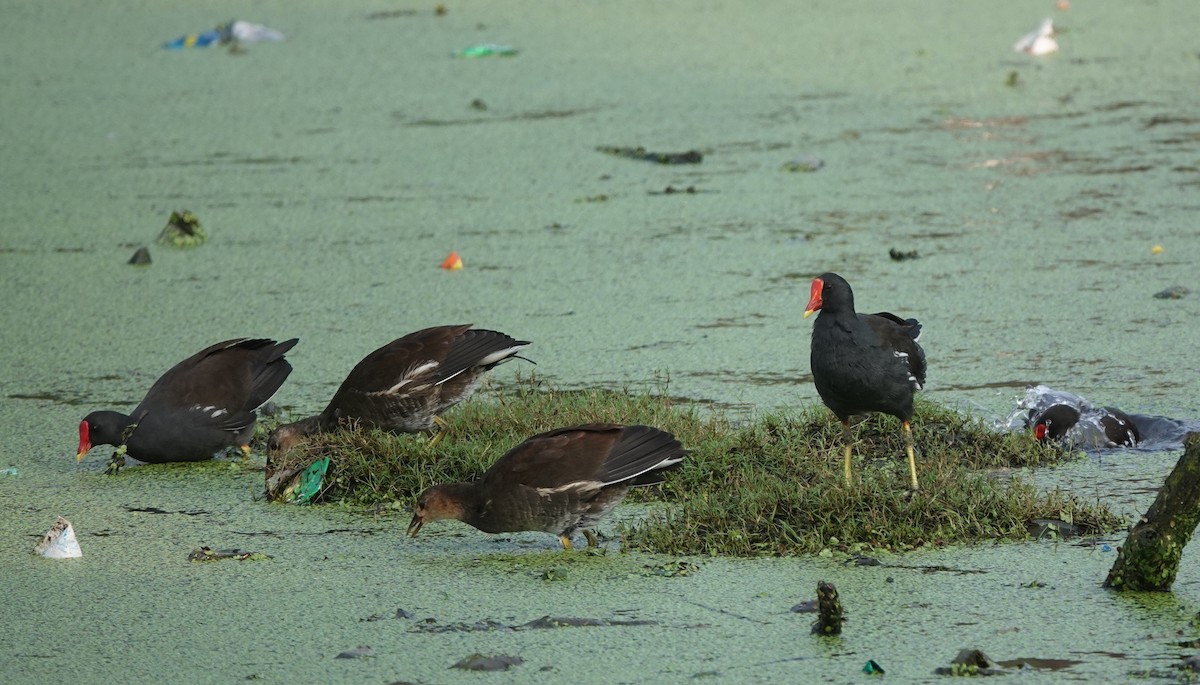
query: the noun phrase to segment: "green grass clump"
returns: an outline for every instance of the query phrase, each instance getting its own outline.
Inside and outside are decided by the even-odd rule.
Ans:
[[[1037,444],[1028,433],[1000,433],[976,419],[926,401],[919,401],[913,423],[921,491],[907,492],[907,468],[899,422],[888,416],[871,416],[854,427],[854,483],[847,488],[841,468],[841,425],[825,407],[815,406],[793,415],[768,415],[738,426],[723,416],[676,406],[660,387],[657,392],[597,389],[566,391],[545,388],[532,378],[497,396],[466,402],[445,415],[452,430],[435,450],[427,450],[428,436],[349,430],[314,438],[303,450],[293,450],[286,458],[306,463],[327,454],[332,457],[323,500],[407,509],[422,490],[436,483],[476,479],[506,451],[531,435],[554,428],[587,422],[645,423],[674,433],[692,453],[662,486],[635,490],[628,499],[666,502],[643,521],[621,529],[628,546],[669,554],[753,556],[905,549],[999,539],[1025,539],[1032,519],[1060,519],[1088,532],[1112,530],[1124,523],[1101,503],[1089,503],[1060,489],[1042,493],[1022,476],[1002,473],[1007,468],[1056,464],[1079,456],[1054,445]]]
[[[536,377],[522,379],[502,393],[479,392],[475,398],[453,408],[443,417],[450,423],[450,432],[434,450],[427,449],[431,434],[395,435],[376,430],[353,429],[311,437],[302,448],[294,448],[268,470],[292,469],[328,455],[332,457],[321,501],[338,501],[353,505],[410,507],[420,493],[433,484],[478,479],[501,455],[530,436],[556,428],[586,423],[646,424],[674,433],[689,449],[716,439],[718,435],[733,430],[722,418],[703,418],[693,409],[678,408],[666,394],[607,389],[561,390],[546,389]],[[627,499],[633,501],[646,496],[640,488]],[[264,434],[274,426],[263,425]]]

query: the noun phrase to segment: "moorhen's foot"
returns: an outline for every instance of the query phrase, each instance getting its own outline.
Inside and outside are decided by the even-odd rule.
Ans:
[[[105,475],[117,475],[121,469],[126,465],[126,461],[124,453],[124,447],[121,448],[114,452],[104,471]]]

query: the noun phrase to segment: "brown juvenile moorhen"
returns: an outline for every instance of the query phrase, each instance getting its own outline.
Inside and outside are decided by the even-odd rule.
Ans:
[[[91,412],[79,425],[80,438],[77,459],[81,461],[94,445],[125,446],[127,454],[141,461],[153,463],[207,460],[226,448],[237,446],[247,449],[256,421],[255,411],[271,398],[293,369],[284,356],[299,340],[294,338],[280,343],[273,340],[238,338],[217,343],[176,364],[154,383],[142,401],[129,415],[107,410]]]
[[[916,319],[903,319],[891,313],[857,314],[854,308],[853,292],[848,282],[835,273],[824,273],[812,282],[811,295],[804,317],[820,311],[813,328],[810,361],[814,383],[821,398],[843,424],[844,470],[847,484],[851,483],[851,441],[850,418],[855,415],[876,412],[890,414],[901,421],[905,439],[912,489],[918,489],[913,443],[910,423],[913,413],[913,394],[925,383],[926,363],[924,352],[918,344],[921,326]]]
[[[1110,445],[1130,447],[1135,447],[1141,440],[1141,435],[1133,420],[1125,413],[1113,407],[1103,407],[1098,423],[1103,430],[1103,440],[1097,436],[1084,436],[1083,443],[1094,443],[1098,446]],[[1074,406],[1060,403],[1049,407],[1031,421],[1034,428],[1034,435],[1037,440],[1064,440],[1070,430],[1078,424],[1081,418],[1081,411]]]
[[[643,425],[588,424],[554,430],[531,437],[507,452],[478,481],[435,485],[419,496],[407,533],[415,537],[425,523],[442,519],[457,519],[487,533],[526,531],[544,531],[558,535],[564,549],[571,549],[570,535],[581,528],[591,547],[598,543],[590,528],[619,503],[631,487],[662,482],[661,472],[677,465],[687,453],[671,433]]]
[[[517,353],[530,344],[499,332],[473,328],[470,324],[427,328],[396,339],[366,356],[354,367],[321,413],[274,429],[268,439],[268,451],[273,454],[284,452],[310,434],[335,431],[344,419],[356,420],[365,426],[400,433],[427,431],[438,423],[440,429],[428,445],[435,446],[443,437],[447,425],[438,415],[470,396],[485,373],[501,363],[517,357]]]

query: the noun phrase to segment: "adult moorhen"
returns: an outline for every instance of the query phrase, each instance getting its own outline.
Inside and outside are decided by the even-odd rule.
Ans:
[[[457,519],[487,533],[526,531],[544,531],[558,535],[564,549],[571,549],[570,534],[582,528],[589,546],[597,546],[597,539],[590,529],[622,499],[631,487],[662,482],[661,472],[677,465],[687,453],[673,434],[643,425],[588,424],[557,429],[531,437],[507,452],[478,481],[436,485],[426,490],[418,499],[407,534],[415,537],[425,523],[442,519]]]
[[[926,363],[924,352],[918,343],[921,327],[916,319],[903,319],[891,313],[857,314],[854,308],[853,292],[847,281],[835,273],[824,273],[812,282],[811,295],[804,317],[820,311],[813,328],[810,361],[814,383],[821,398],[843,424],[844,470],[847,484],[851,483],[851,441],[850,418],[855,415],[876,412],[888,413],[902,422],[913,491],[918,489],[913,443],[910,423],[913,413],[913,394],[925,383]]]
[[[268,401],[285,381],[293,368],[284,356],[299,340],[295,338],[282,342],[266,339],[238,338],[217,343],[178,363],[156,381],[138,406],[128,415],[109,410],[95,411],[86,416],[79,425],[80,438],[77,459],[81,461],[93,446],[103,444],[126,447],[124,453],[141,461],[155,463],[204,460],[229,447],[238,446],[247,451],[256,419],[256,410]],[[115,456],[110,468],[119,467],[121,461]]]
[[[1116,446],[1135,447],[1141,440],[1140,432],[1132,418],[1120,410],[1112,407],[1105,407],[1100,410],[1097,422],[1103,433],[1102,439],[1097,431],[1083,431],[1080,442],[1097,446]],[[1071,405],[1059,403],[1049,407],[1031,420],[1034,430],[1034,435],[1037,440],[1066,440],[1068,431],[1080,423],[1082,415],[1079,409]]]
[[[355,420],[366,426],[394,432],[417,432],[430,430],[436,422],[440,429],[428,445],[435,446],[443,437],[447,425],[438,415],[471,395],[484,374],[499,364],[517,357],[517,353],[530,344],[499,332],[473,328],[469,324],[427,328],[396,339],[366,356],[354,367],[321,413],[274,429],[268,439],[268,449],[273,455],[284,452],[310,434],[335,431],[343,420]]]

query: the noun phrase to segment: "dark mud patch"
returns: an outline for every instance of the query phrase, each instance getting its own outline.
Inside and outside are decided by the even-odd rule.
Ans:
[[[224,549],[217,549],[205,546],[194,549],[188,556],[188,560],[194,562],[207,562],[231,559],[239,561],[255,561],[270,560],[272,556],[259,552],[254,552],[238,548]]]
[[[682,152],[654,152],[640,146],[633,147],[613,146],[597,146],[596,151],[615,156],[640,161],[645,161],[663,165],[701,164],[703,160],[703,153],[694,149]]]
[[[125,506],[124,509],[129,512],[136,513],[146,513],[160,515],[164,515],[179,514],[189,516],[198,516],[211,515],[211,512],[204,510],[186,510],[170,511],[155,507],[139,507]]]
[[[476,653],[468,656],[451,666],[451,668],[474,671],[506,671],[513,666],[523,664],[524,660],[518,656],[503,655],[487,656]]]
[[[733,328],[758,328],[765,327],[771,319],[769,316],[757,313],[752,313],[742,317],[722,317],[711,323],[699,324],[695,328],[704,329]]]
[[[9,399],[42,401],[67,406],[80,406],[89,402],[87,399],[64,392],[52,392],[32,393],[16,393],[7,395]]]
[[[536,110],[513,113],[509,115],[461,118],[455,119],[435,119],[429,118],[409,119],[402,112],[394,112],[392,116],[405,126],[412,127],[438,127],[480,125],[485,124],[561,119],[599,111],[599,106],[586,108]]]
[[[510,624],[490,619],[467,623],[438,624],[435,619],[429,617],[408,632],[431,634],[489,632],[514,632],[528,630],[541,630],[578,627],[626,627],[658,625],[658,621],[634,619],[610,619],[544,616],[521,624]]]
[[[707,370],[709,371],[686,372],[677,375],[688,378],[703,378],[720,382],[764,386],[787,385],[801,385],[812,382],[811,373],[796,370],[776,373],[735,371],[731,370]]]

